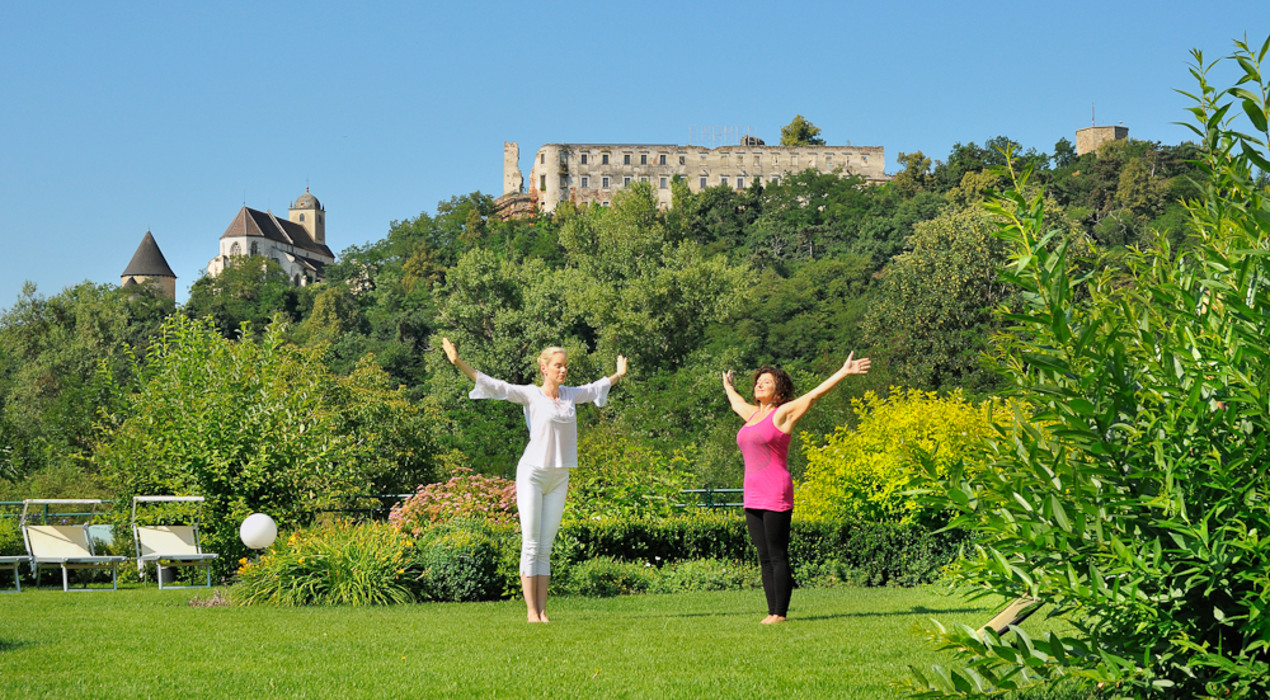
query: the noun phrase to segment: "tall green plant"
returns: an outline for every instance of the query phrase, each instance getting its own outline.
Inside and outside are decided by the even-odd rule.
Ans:
[[[1003,370],[1036,411],[1020,414],[996,442],[993,468],[974,475],[955,472],[943,480],[934,500],[960,510],[956,523],[979,532],[979,546],[958,572],[961,581],[987,593],[1035,597],[1072,623],[1073,632],[1034,639],[1015,627],[1012,635],[938,626],[932,634],[968,664],[963,669],[916,671],[915,685],[925,696],[974,695],[1073,677],[1116,697],[1265,697],[1270,691],[1270,621],[1266,591],[1270,590],[1270,486],[1267,482],[1270,414],[1267,333],[1270,329],[1270,209],[1263,175],[1268,168],[1267,83],[1260,70],[1270,46],[1269,39],[1258,50],[1240,40],[1232,57],[1244,74],[1232,88],[1218,89],[1207,82],[1212,66],[1195,50],[1194,132],[1202,139],[1202,196],[1188,204],[1193,235],[1188,248],[1174,251],[1164,239],[1148,250],[1133,250],[1118,270],[1081,275],[1062,239],[1042,228],[1042,198],[1021,196],[1027,174],[991,208],[1001,220],[1000,234],[1011,248],[1007,277],[1022,293],[1023,302],[1004,317],[1013,325],[1003,343]],[[1236,131],[1235,116],[1246,117],[1254,132]]]

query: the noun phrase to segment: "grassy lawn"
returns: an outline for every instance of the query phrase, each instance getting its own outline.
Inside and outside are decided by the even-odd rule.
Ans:
[[[636,596],[613,599],[551,598],[549,625],[526,625],[521,601],[474,604],[431,604],[377,608],[189,607],[188,602],[197,592],[133,588],[111,593],[64,593],[59,590],[32,590],[0,596],[0,693],[5,697],[74,696],[258,697],[268,695],[319,697],[355,696],[456,697],[791,697],[890,698],[900,694],[887,684],[905,675],[908,663],[924,667],[941,660],[913,630],[929,617],[978,625],[993,614],[991,606],[950,597],[944,588],[796,590],[788,624],[759,626],[764,610],[761,591]]]

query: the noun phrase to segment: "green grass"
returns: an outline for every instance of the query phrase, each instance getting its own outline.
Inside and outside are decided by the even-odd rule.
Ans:
[[[667,697],[798,697],[891,698],[902,694],[887,684],[905,676],[908,664],[925,667],[948,658],[929,649],[913,628],[929,618],[979,625],[995,612],[990,605],[949,596],[943,588],[796,590],[789,622],[771,627],[758,624],[765,611],[761,591],[651,595],[604,599],[552,597],[550,625],[526,625],[521,601],[469,604],[427,604],[372,608],[189,607],[188,600],[199,592],[133,588],[101,593],[69,593],[47,589],[0,596],[0,695],[6,697],[77,696],[258,697],[268,695],[319,697]]]

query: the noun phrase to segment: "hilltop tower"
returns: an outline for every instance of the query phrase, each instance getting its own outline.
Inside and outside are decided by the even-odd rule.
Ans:
[[[121,286],[127,288],[148,283],[168,299],[175,300],[176,277],[159,248],[151,232],[147,231],[128,265],[121,276]]]

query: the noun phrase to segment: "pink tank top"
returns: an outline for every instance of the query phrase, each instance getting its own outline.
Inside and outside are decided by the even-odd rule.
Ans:
[[[750,508],[777,511],[788,511],[793,509],[793,486],[787,463],[788,449],[792,436],[779,430],[774,423],[773,412],[756,424],[743,426],[737,434],[737,442],[743,456],[745,469],[743,504],[745,508]]]

